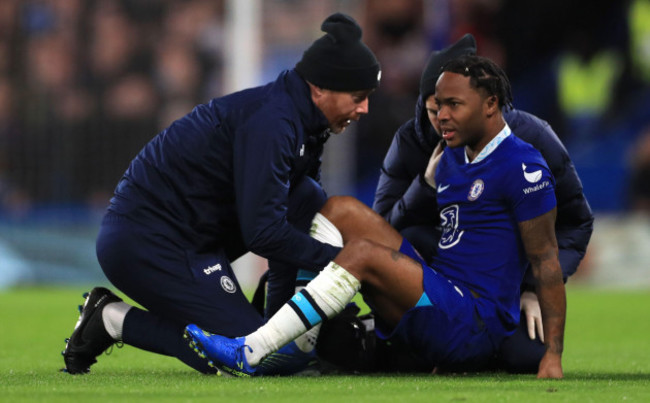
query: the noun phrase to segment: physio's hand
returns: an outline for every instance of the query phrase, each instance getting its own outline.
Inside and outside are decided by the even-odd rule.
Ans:
[[[540,362],[537,377],[539,379],[559,379],[563,378],[563,372],[561,362],[561,355],[556,353],[552,353],[547,351]]]
[[[437,167],[439,163],[444,150],[443,145],[443,141],[440,141],[435,148],[431,156],[427,167],[425,171],[424,178],[426,182],[430,186],[435,189],[436,187],[435,178],[435,174]]]
[[[525,313],[529,338],[534,340],[537,332],[541,341],[544,342],[544,335],[540,305],[536,294],[530,291],[526,291],[521,294],[520,301],[520,309]]]

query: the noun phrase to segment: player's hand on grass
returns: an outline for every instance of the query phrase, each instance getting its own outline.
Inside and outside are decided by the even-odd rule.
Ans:
[[[543,357],[540,363],[537,376],[538,379],[559,379],[563,378],[563,372],[561,362],[561,354],[551,352],[547,351]]]
[[[429,184],[432,188],[436,189],[435,176],[436,170],[439,163],[444,150],[443,143],[445,142],[440,141],[435,148],[431,156],[427,167],[425,171],[424,178],[427,184]]]
[[[530,291],[526,291],[521,294],[520,301],[520,309],[525,313],[529,338],[534,341],[537,332],[542,343],[544,341],[544,335],[540,305],[536,294]]]

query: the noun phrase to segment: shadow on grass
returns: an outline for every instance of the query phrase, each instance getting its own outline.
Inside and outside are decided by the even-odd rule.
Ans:
[[[650,373],[594,373],[574,372],[565,373],[565,379],[570,380],[588,380],[601,381],[605,380],[626,381],[650,381]]]
[[[356,376],[396,378],[402,377],[411,379],[415,377],[426,378],[472,378],[489,379],[495,381],[511,381],[516,379],[527,380],[531,380],[536,379],[534,374],[512,374],[504,372],[483,372],[451,373],[439,374],[417,373],[376,373],[348,374],[341,373],[337,374],[324,374],[323,376],[335,377],[340,376]],[[564,380],[571,381],[629,381],[633,382],[640,381],[650,381],[650,373],[603,373],[573,372],[564,373]]]

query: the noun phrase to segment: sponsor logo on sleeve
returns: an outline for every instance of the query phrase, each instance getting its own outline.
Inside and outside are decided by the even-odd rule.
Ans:
[[[217,264],[210,266],[204,269],[203,272],[207,275],[209,275],[213,273],[213,272],[220,271],[222,270],[222,266],[218,263]]]
[[[531,172],[526,172],[527,167],[524,162],[523,164],[522,162],[522,167],[524,178],[530,183],[537,183],[542,177],[542,171],[540,170],[535,171]]]
[[[550,186],[550,182],[548,181],[544,181],[532,187],[523,188],[523,193],[528,194],[536,192]]]

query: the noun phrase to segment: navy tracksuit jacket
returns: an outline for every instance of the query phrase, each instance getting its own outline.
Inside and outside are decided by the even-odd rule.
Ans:
[[[286,262],[309,269],[319,270],[329,262],[338,249],[315,240],[305,233],[295,229],[286,219],[289,194],[293,185],[306,175],[319,181],[320,159],[322,151],[321,137],[328,126],[327,120],[311,100],[308,85],[294,70],[282,72],[276,81],[261,87],[246,90],[212,100],[207,104],[197,106],[191,113],[178,120],[152,140],[134,159],[116,188],[109,210],[167,234],[180,247],[203,252],[219,248],[231,238],[240,234],[247,249],[265,258]]]
[[[321,270],[341,249],[316,241],[307,234],[311,220],[327,199],[319,183],[320,159],[327,135],[328,121],[312,101],[308,85],[293,69],[281,73],[275,82],[221,97],[199,106],[154,137],[136,156],[119,182],[101,226],[97,241],[97,256],[104,273],[117,288],[144,307],[146,311],[134,308],[127,314],[124,325],[124,342],[146,350],[174,356],[196,369],[205,372],[211,371],[187,346],[182,337],[183,326],[193,322],[206,330],[232,337],[251,333],[264,323],[263,317],[248,303],[236,280],[230,262],[248,251],[268,259],[270,263],[295,269],[288,275],[294,278],[296,269]]]

